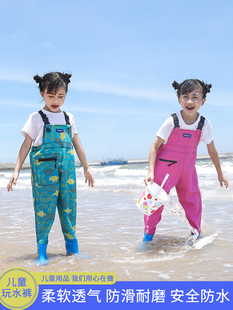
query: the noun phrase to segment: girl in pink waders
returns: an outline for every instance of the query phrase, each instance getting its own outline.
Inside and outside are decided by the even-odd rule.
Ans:
[[[212,128],[209,120],[200,115],[198,112],[201,106],[203,106],[206,100],[206,94],[210,92],[211,84],[207,84],[197,79],[189,79],[184,81],[180,84],[174,81],[172,85],[177,92],[178,100],[183,110],[171,115],[164,123],[159,130],[156,135],[157,136],[150,149],[149,158],[149,170],[148,174],[144,180],[146,185],[149,182],[155,182],[160,186],[167,173],[170,175],[163,188],[168,193],[175,186],[179,200],[186,213],[186,216],[191,226],[197,230],[201,235],[201,224],[202,204],[195,165],[197,151],[197,147],[200,141],[204,141],[207,145],[208,152],[217,172],[220,185],[228,187],[228,182],[222,172],[218,154],[214,144],[212,133]],[[144,215],[145,228],[143,241],[150,241],[154,236],[157,224],[160,222],[163,209],[163,205],[150,216]]]

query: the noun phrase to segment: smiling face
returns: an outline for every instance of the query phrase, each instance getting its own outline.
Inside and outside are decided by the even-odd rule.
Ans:
[[[202,88],[200,87],[195,89],[192,92],[183,94],[178,98],[180,105],[181,103],[182,109],[183,109],[181,113],[184,121],[188,124],[191,124],[195,122],[199,116],[198,111],[203,104],[204,106],[204,104],[206,100],[203,96]]]
[[[45,102],[44,110],[49,111],[49,112],[58,113],[62,111],[60,109],[64,102],[65,101],[66,91],[64,87],[62,87],[58,89],[56,93],[47,93],[47,87],[44,92],[41,92],[41,96],[42,96]]]

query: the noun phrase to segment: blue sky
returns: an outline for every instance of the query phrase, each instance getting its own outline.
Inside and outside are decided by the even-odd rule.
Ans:
[[[233,73],[232,59],[233,51],[233,21],[232,16],[233,2],[224,0],[220,1],[140,0],[39,0],[29,0],[13,1],[1,1],[0,20],[0,94],[0,133],[1,143],[0,162],[15,162],[23,140],[20,130],[31,113],[43,107],[37,86],[33,79],[34,74],[42,75],[51,71],[72,72],[72,79],[63,109],[73,113],[82,143],[89,161],[100,160],[104,158],[121,157],[127,159],[148,157],[149,149],[155,137],[156,132],[169,115],[180,108],[174,91],[171,85],[174,80],[181,82],[187,78],[197,78],[213,84],[211,93],[207,95],[207,100],[200,112],[212,122],[215,144],[219,153],[233,152],[233,141],[232,137],[233,127],[232,117],[233,113],[232,95]],[[203,142],[199,147],[198,154],[207,154],[206,146]]]

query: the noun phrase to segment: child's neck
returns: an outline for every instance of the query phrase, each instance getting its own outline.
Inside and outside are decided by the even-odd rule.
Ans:
[[[185,124],[190,125],[194,124],[197,120],[199,116],[199,114],[197,111],[196,114],[192,115],[187,115],[186,112],[185,114],[183,110],[181,110],[181,114],[182,118],[185,123]]]

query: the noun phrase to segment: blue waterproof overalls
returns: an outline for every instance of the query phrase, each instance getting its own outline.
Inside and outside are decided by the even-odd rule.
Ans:
[[[46,115],[41,111],[39,111],[44,123],[44,129],[42,146],[33,146],[30,155],[30,159],[32,174],[32,183],[35,217],[37,242],[39,252],[39,245],[47,245],[48,241],[48,235],[53,224],[55,216],[56,207],[57,207],[60,219],[61,226],[67,249],[67,244],[73,244],[76,248],[75,252],[78,252],[77,240],[75,235],[76,217],[76,177],[71,128],[68,115],[63,111],[66,122],[66,125],[51,125]]]

